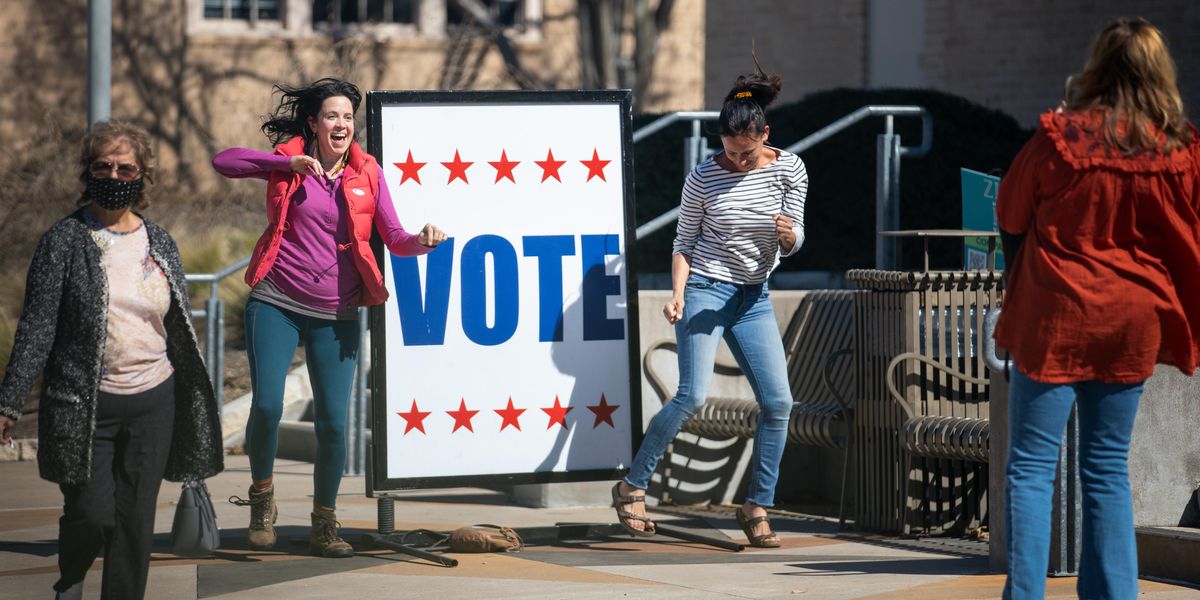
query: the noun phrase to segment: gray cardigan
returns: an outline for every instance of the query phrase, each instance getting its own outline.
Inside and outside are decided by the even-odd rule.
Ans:
[[[39,472],[44,479],[63,484],[80,484],[90,479],[97,396],[106,334],[108,303],[108,280],[101,263],[101,252],[79,210],[50,227],[40,240],[28,272],[23,310],[16,332],[11,356],[0,390],[0,415],[17,420],[30,390],[40,375],[44,381],[39,406]],[[167,278],[172,299],[164,323],[167,336],[167,356],[175,371],[175,419],[165,478],[175,481],[207,478],[223,470],[223,447],[213,388],[202,361],[191,320],[183,269],[176,244],[164,229],[143,218],[149,240],[150,254]]]

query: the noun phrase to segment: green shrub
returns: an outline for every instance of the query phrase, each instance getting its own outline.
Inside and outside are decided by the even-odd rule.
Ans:
[[[186,272],[190,274],[214,273],[250,254],[257,238],[258,231],[249,231],[227,226],[221,226],[197,232],[181,225],[173,235],[177,241]],[[243,281],[244,268],[223,279],[218,287],[218,295],[225,305],[225,331],[227,343],[239,348],[243,346],[243,308],[250,291]],[[200,308],[211,296],[211,283],[193,284],[189,285],[189,297],[194,308]]]

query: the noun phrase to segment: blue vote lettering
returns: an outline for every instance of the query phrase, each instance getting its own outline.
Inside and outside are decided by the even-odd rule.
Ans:
[[[462,294],[462,326],[467,337],[478,344],[487,346],[498,345],[510,339],[515,332],[518,323],[519,301],[517,261],[514,249],[506,239],[493,235],[484,235],[472,239],[464,245],[461,258],[462,262],[461,286]],[[494,324],[489,328],[486,322],[487,300],[486,277],[486,257],[489,253],[493,258],[494,286]]]
[[[514,336],[518,326],[520,302],[519,273],[516,251],[507,239],[494,235],[480,235],[462,246],[460,282],[463,332],[473,343],[489,346],[503,344]],[[424,291],[416,257],[391,256],[393,276],[404,344],[411,346],[444,344],[448,313],[450,286],[454,268],[455,239],[451,237],[427,255]],[[606,274],[606,257],[620,254],[618,235],[613,234],[580,235],[582,282],[583,341],[618,340],[625,338],[624,319],[610,319],[607,315],[607,297],[621,294],[620,276]],[[542,342],[558,342],[564,339],[563,258],[576,255],[575,237],[570,235],[522,236],[523,256],[535,258],[538,277],[538,339]],[[487,258],[492,257],[492,289],[487,287]],[[486,323],[489,299],[493,308],[493,324]]]
[[[393,276],[404,344],[409,346],[432,345],[442,345],[444,341],[448,308],[455,239],[450,237],[427,254],[426,286],[422,297],[417,257],[399,257],[391,254]]]
[[[624,338],[623,319],[608,319],[606,297],[620,294],[620,276],[606,274],[606,256],[619,254],[618,240],[616,235],[581,235],[583,274],[582,288],[584,323],[584,340],[618,340]]]
[[[563,298],[562,257],[575,255],[575,245],[573,236],[565,235],[554,235],[550,236],[523,236],[524,256],[535,256],[538,262],[539,288],[539,342],[563,341]]]

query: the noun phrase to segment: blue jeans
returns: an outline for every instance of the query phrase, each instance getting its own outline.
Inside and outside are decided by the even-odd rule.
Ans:
[[[1083,501],[1081,559],[1076,590],[1081,599],[1132,599],[1137,597],[1137,557],[1127,459],[1132,432],[1143,384],[1108,384],[1096,381],[1056,384],[1039,383],[1015,369],[1012,378],[1009,397],[1010,442],[1006,475],[1006,507],[1008,575],[1003,598],[1021,600],[1043,598],[1048,568],[1053,489],[1059,450],[1072,406],[1077,403],[1080,434],[1079,455]]]
[[[728,283],[693,274],[687,280],[683,318],[675,323],[680,378],[677,393],[652,419],[625,481],[634,488],[645,489],[663,454],[682,426],[705,402],[720,339],[724,337],[734,357],[749,381],[760,407],[751,463],[750,482],[746,500],[762,506],[773,506],[780,462],[786,441],[788,422],[793,401],[787,377],[786,360],[779,329],[770,301],[766,284],[746,285]]]
[[[345,439],[348,403],[356,367],[360,333],[358,320],[330,320],[306,316],[251,298],[246,305],[244,322],[253,397],[246,433],[246,448],[250,458],[251,473],[255,482],[271,478],[278,444],[278,428],[282,413],[285,380],[298,345],[303,339],[307,366],[314,397],[314,425],[318,443],[314,477],[314,498],[319,505],[334,508],[345,464]]]

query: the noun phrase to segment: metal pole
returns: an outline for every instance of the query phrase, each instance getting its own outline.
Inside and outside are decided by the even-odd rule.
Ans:
[[[363,306],[359,311],[360,343],[357,379],[358,415],[356,426],[358,430],[358,442],[355,452],[357,474],[366,475],[367,445],[366,433],[368,417],[368,382],[367,378],[370,365],[370,357],[368,347],[370,334],[369,329],[369,309]]]
[[[375,547],[388,549],[417,558],[421,558],[445,567],[457,567],[458,563],[457,559],[452,558],[440,555],[394,541],[389,537],[382,536],[378,534],[366,533],[361,538],[364,543],[368,543]]]
[[[217,404],[218,418],[222,416],[223,412],[224,356],[225,337],[224,326],[225,317],[224,313],[225,302],[218,298],[215,317],[216,323],[215,334],[216,342],[215,346],[217,350],[215,354],[215,377],[213,381],[215,396]]]
[[[89,127],[99,121],[108,119],[111,115],[111,70],[112,26],[112,9],[111,0],[88,0],[88,119]]]
[[[1079,435],[1078,412],[1077,406],[1072,408],[1067,427],[1061,440],[1054,494],[1054,515],[1051,542],[1050,572],[1055,576],[1077,576],[1081,556],[1082,524],[1081,487],[1079,463]]]
[[[217,377],[217,356],[220,350],[217,344],[216,335],[216,325],[217,321],[216,317],[218,308],[217,304],[218,300],[214,284],[212,294],[205,302],[206,308],[206,363],[211,381],[215,382]]]
[[[685,155],[684,176],[686,177],[696,165],[705,158],[704,153],[706,142],[701,132],[700,119],[694,119],[691,121],[692,129],[692,135],[684,140],[684,151]]]
[[[883,237],[880,232],[888,229],[891,214],[889,198],[892,188],[891,180],[893,172],[892,159],[891,155],[895,146],[892,133],[877,135],[875,226],[875,268],[883,270],[892,269],[894,265],[892,259],[890,240]]]
[[[692,119],[692,151],[690,163],[688,167],[688,172],[705,159],[704,152],[706,141],[701,132],[701,123],[699,119]]]
[[[366,447],[366,380],[368,364],[367,349],[368,312],[365,307],[359,309],[358,321],[360,332],[355,385],[349,406],[348,421],[350,425],[347,436],[347,458],[344,470],[344,476],[360,476],[364,474]]]
[[[887,225],[890,230],[900,230],[900,203],[901,143],[901,135],[892,135],[892,142],[890,150],[890,170],[888,202],[889,206],[889,221]],[[888,238],[887,249],[889,260],[889,268],[897,270],[900,266],[900,259],[898,255],[899,238]],[[928,262],[928,253],[926,249],[925,256]],[[889,126],[892,118],[889,116]],[[926,272],[929,267],[926,263]],[[925,242],[928,244],[928,237]]]
[[[355,383],[347,407],[347,428],[345,441],[346,447],[346,456],[343,468],[343,476],[358,476],[357,468],[358,462],[355,454],[358,447],[358,437],[361,433],[357,426],[358,422],[358,407],[359,401],[357,379],[362,366],[361,341],[357,363]]]

